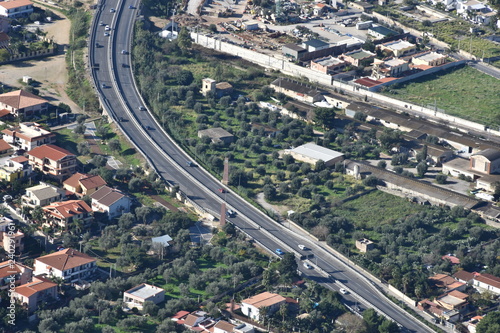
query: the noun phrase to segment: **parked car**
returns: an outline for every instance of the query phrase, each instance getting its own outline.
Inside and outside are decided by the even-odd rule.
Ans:
[[[279,255],[284,255],[285,253],[285,252],[278,248],[279,249],[276,249],[275,253]]]

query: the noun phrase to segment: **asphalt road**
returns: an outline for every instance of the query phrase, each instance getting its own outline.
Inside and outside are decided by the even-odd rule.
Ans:
[[[191,160],[163,131],[148,111],[140,111],[138,106],[145,106],[133,81],[132,69],[121,65],[130,65],[130,55],[121,52],[130,50],[130,39],[138,11],[135,7],[139,5],[137,0],[109,0],[103,2],[97,11],[95,21],[110,25],[110,36],[105,36],[105,27],[97,24],[92,28],[89,49],[89,57],[91,64],[99,64],[99,70],[92,70],[97,89],[108,113],[116,120],[121,119],[118,123],[122,130],[142,152],[162,177],[171,183],[179,185],[182,192],[199,205],[214,212],[220,211],[221,203],[225,200],[228,206],[239,214],[229,220],[270,251],[280,248],[287,252],[292,251],[298,255],[314,255],[310,262],[316,265],[315,269],[305,269],[299,261],[299,269],[306,275],[333,290],[339,290],[339,284],[354,292],[345,296],[347,303],[355,304],[362,309],[372,307],[381,311],[405,327],[408,331],[419,332],[431,331],[397,306],[380,295],[373,284],[306,237],[292,232],[269,218],[231,191],[225,195],[217,190],[223,186],[200,167],[187,167],[186,162]],[[298,250],[297,244],[304,244],[312,250],[306,251]],[[115,13],[110,12],[111,8],[117,9]],[[129,9],[131,4],[134,8]]]

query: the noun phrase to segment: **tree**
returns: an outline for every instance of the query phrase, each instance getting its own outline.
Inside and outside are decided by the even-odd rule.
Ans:
[[[377,163],[377,167],[384,169],[388,166],[387,165],[386,161],[382,160]]]
[[[276,198],[277,192],[275,186],[270,184],[266,184],[263,189],[265,198],[267,202],[276,200]]]
[[[282,276],[289,282],[291,282],[293,277],[296,276],[298,267],[293,253],[287,252],[283,257],[278,266],[278,270],[281,276]]]
[[[193,82],[194,78],[194,77],[191,71],[187,70],[181,70],[177,75],[176,80],[177,78],[177,83],[182,86],[185,86],[189,85]]]
[[[421,178],[424,176],[428,169],[427,163],[425,161],[421,161],[423,162],[418,163],[417,168],[416,167],[417,171],[418,177]]]
[[[95,167],[99,168],[100,167],[104,167],[107,163],[107,158],[101,155],[96,155],[92,158],[91,162]]]
[[[447,180],[447,176],[443,174],[439,174],[435,176],[437,177],[435,178],[437,183],[440,184],[446,184]]]
[[[79,124],[73,129],[75,130],[73,130],[75,134],[82,135],[84,134],[86,130],[86,126],[83,124]]]
[[[121,144],[119,140],[117,139],[113,139],[108,142],[109,149],[114,152],[118,152],[121,151]]]
[[[500,313],[499,311],[495,311],[487,314],[476,326],[476,332],[479,333],[495,333],[500,332]]]
[[[388,149],[395,145],[401,141],[401,133],[400,131],[387,128],[385,128],[381,134],[379,138],[379,140],[383,148]]]
[[[3,48],[1,49],[0,50],[0,62],[5,62],[9,60],[10,59],[10,55],[9,51]]]
[[[335,113],[335,109],[333,108],[315,108],[314,111],[314,121],[319,125],[326,129],[332,129],[334,125]]]
[[[374,309],[370,308],[371,309],[366,309],[363,313],[363,318],[367,326],[367,328],[366,332],[369,333],[378,333],[378,328],[381,322],[380,318]]]
[[[211,25],[210,23],[209,29],[212,33],[216,33],[217,31],[217,27],[216,25],[212,23]]]
[[[178,34],[177,41],[177,46],[183,50],[190,49],[192,46],[192,40],[189,32],[185,26],[183,26]]]
[[[128,185],[129,190],[132,192],[139,192],[143,185],[143,183],[142,179],[135,177],[131,179]]]
[[[90,151],[90,146],[88,142],[86,141],[82,141],[77,144],[77,150],[80,155],[89,155],[91,150]]]
[[[366,325],[364,321],[360,318],[354,314],[350,313],[346,313],[342,315],[337,319],[337,320],[339,324],[342,328],[344,332],[349,333],[355,333],[364,332],[366,329]]]
[[[105,126],[99,125],[96,128],[96,132],[97,136],[98,136],[103,139],[106,139],[108,131],[108,130]]]

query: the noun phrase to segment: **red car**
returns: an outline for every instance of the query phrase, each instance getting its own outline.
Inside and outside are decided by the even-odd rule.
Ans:
[[[222,193],[226,193],[226,190],[223,188],[219,188],[218,191]]]

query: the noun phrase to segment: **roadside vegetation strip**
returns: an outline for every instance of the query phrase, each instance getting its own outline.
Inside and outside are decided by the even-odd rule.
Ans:
[[[412,82],[400,85],[398,84],[393,85],[381,93],[398,99],[433,109],[435,105],[438,111],[489,126],[493,125],[500,126],[500,80],[484,74],[468,66],[452,69],[433,74],[417,79]]]

